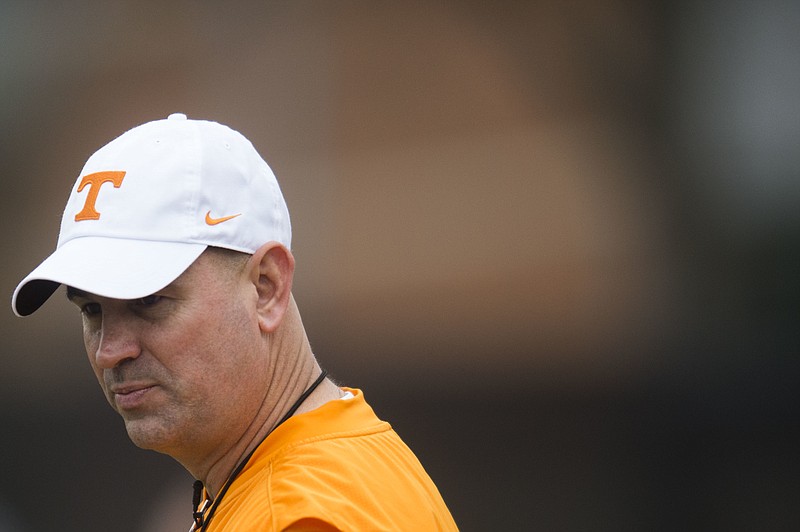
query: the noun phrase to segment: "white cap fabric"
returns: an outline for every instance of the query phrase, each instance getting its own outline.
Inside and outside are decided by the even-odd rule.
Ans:
[[[17,286],[12,299],[13,310],[19,317],[34,313],[62,283],[96,295],[120,299],[133,299],[149,295],[165,287],[183,273],[209,245],[253,254],[265,242],[275,241],[291,248],[291,228],[288,210],[274,174],[249,141],[239,133],[217,122],[189,120],[182,114],[173,114],[166,119],[147,123],[128,131],[99,150],[90,157],[77,179],[64,211],[56,250]]]

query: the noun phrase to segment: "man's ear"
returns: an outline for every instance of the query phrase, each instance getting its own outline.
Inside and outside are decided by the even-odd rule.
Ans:
[[[257,250],[250,259],[248,266],[250,280],[256,288],[258,297],[257,310],[260,330],[266,333],[274,332],[281,322],[291,299],[291,292],[295,262],[293,255],[285,246],[276,242],[269,242]]]

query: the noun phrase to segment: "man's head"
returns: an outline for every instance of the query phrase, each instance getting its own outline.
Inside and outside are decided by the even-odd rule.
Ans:
[[[281,343],[301,336],[296,330],[300,321],[291,294],[294,260],[290,250],[291,232],[288,211],[274,174],[243,135],[214,122],[188,120],[183,114],[132,129],[100,149],[87,162],[77,180],[64,212],[56,251],[19,284],[12,299],[13,311],[22,316],[35,312],[64,283],[69,299],[81,309],[85,347],[92,367],[111,406],[124,418],[130,438],[138,445],[160,451],[193,465],[214,454],[210,449],[231,447],[253,423],[272,412],[266,398],[273,380],[279,379],[286,361],[276,354]]]
[[[87,161],[74,186],[64,212],[56,251],[20,283],[14,293],[12,304],[15,313],[24,316],[36,311],[61,284],[108,298],[135,299],[150,295],[172,282],[193,263],[209,245],[252,254],[265,242],[275,241],[290,249],[291,229],[288,211],[277,182],[272,172],[247,139],[237,132],[217,123],[187,119],[185,115],[175,114],[166,119],[150,122],[132,129],[100,149]]]

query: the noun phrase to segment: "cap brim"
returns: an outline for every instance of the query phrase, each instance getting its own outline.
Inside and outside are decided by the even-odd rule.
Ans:
[[[148,241],[101,237],[83,237],[67,241],[27,276],[16,288],[12,300],[12,307],[17,316],[26,316],[32,314],[63,284],[100,296],[118,299],[134,299],[152,294],[168,285],[184,272],[206,248],[205,244]]]

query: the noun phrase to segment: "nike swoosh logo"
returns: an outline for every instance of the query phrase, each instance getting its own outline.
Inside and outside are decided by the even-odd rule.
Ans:
[[[237,217],[241,215],[241,213],[236,214],[222,217],[218,218],[211,218],[211,211],[208,211],[205,217],[205,222],[211,226],[216,225]]]

